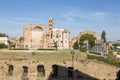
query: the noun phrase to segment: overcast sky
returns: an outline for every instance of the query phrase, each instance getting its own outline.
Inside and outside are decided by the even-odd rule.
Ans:
[[[14,37],[18,37],[23,35],[23,26],[26,24],[46,24],[46,28],[48,24],[48,19],[51,15],[54,19],[55,27],[58,28],[64,28],[70,31],[71,33],[71,37],[77,36],[79,33],[85,30],[91,30],[101,35],[102,31],[105,30],[107,35],[107,40],[110,41],[120,40],[120,0],[0,0],[0,32],[6,33],[10,36]]]

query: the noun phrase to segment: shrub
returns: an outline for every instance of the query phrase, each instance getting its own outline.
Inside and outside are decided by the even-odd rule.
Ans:
[[[9,36],[3,33],[0,33],[0,37],[6,37]]]
[[[73,46],[74,49],[79,49],[79,45],[78,41],[76,41]]]
[[[0,43],[0,49],[7,48],[9,47],[4,43]]]
[[[10,50],[30,50],[27,48],[10,48]]]
[[[63,64],[66,64],[66,60],[63,59]]]
[[[113,55],[113,51],[111,50],[110,49],[109,54]]]
[[[16,45],[12,43],[9,43],[9,47],[11,48],[15,48]]]
[[[35,52],[32,52],[32,56],[35,55]]]
[[[80,51],[85,52],[88,50],[85,48],[80,48]]]
[[[101,61],[105,63],[107,63],[111,65],[113,65],[119,67],[120,67],[120,62],[115,59],[102,57],[102,56],[89,55],[87,55],[87,58],[90,59],[95,59],[99,61]]]
[[[41,48],[36,50],[57,50],[55,49],[50,49],[42,48],[44,49]]]

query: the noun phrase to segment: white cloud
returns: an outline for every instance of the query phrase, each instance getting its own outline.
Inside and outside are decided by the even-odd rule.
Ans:
[[[29,18],[16,17],[17,18],[12,18],[19,21],[39,21],[39,19]]]
[[[12,20],[6,20],[5,22],[9,24],[23,24],[23,22],[16,21]]]
[[[4,23],[13,24],[20,25],[18,24],[24,25],[25,24],[39,22],[40,20],[39,19],[29,18],[17,17],[12,17],[14,18],[8,17],[10,18],[0,19],[0,22]]]
[[[79,31],[89,29],[95,31],[100,34],[102,34],[100,33],[104,30],[107,31],[108,34],[107,35],[108,40],[116,40],[120,38],[119,35],[117,35],[119,33],[120,29],[120,13],[104,12],[106,11],[102,12],[104,11],[93,11],[93,12],[91,11],[89,12],[77,10],[73,10],[69,11],[64,11],[62,15],[62,19],[63,18],[67,20],[60,23],[62,23],[69,24],[71,26],[67,28],[71,31],[71,36],[74,37],[74,35],[77,35]],[[116,35],[119,37],[113,37],[113,35]]]
[[[70,22],[75,20],[71,17],[71,15],[70,14],[66,15],[65,14],[61,16],[68,21],[70,21]]]
[[[85,11],[76,10],[72,10],[70,11],[64,11],[61,16],[63,17],[61,18],[63,18],[67,21],[65,22],[70,22],[71,25],[73,23],[78,24],[89,23],[96,24],[100,24],[105,25],[103,24],[113,25],[120,24],[120,13],[112,13],[100,11],[87,12]]]
[[[92,12],[94,13],[90,14],[91,16],[91,18],[95,19],[93,20],[101,21],[105,21],[107,18],[108,14],[104,12]]]
[[[107,14],[108,13],[102,12],[87,12],[81,11],[77,10],[79,11],[76,10],[74,11],[70,11],[66,12],[61,16],[64,18],[69,21],[75,21],[76,19],[80,19],[80,20],[84,19],[89,20],[98,20],[99,21],[106,20]]]

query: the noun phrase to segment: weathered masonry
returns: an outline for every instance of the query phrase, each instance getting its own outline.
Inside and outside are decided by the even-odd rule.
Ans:
[[[24,48],[32,49],[45,48],[50,48],[54,47],[54,43],[57,42],[58,48],[61,49],[69,49],[70,33],[69,31],[61,28],[57,29],[58,28],[54,28],[54,20],[51,16],[48,20],[48,29],[47,29],[45,24],[34,24],[24,25],[24,29],[23,33],[24,43],[23,41]]]
[[[36,72],[38,73],[34,74],[34,78],[36,80],[37,79],[38,80],[42,79],[49,80],[54,80],[52,79],[58,80],[62,80],[60,79],[65,80],[73,80],[86,79],[89,80],[87,79],[94,80],[99,80],[95,78],[94,78],[82,73],[77,70],[73,70],[75,69],[72,67],[66,67],[55,64],[52,65],[50,74],[48,75],[46,75],[47,70],[46,72],[44,65],[40,64],[36,66]],[[30,68],[27,66],[23,66],[21,67],[22,69],[22,74],[17,74],[20,75],[22,80],[31,80],[31,76],[33,76],[33,75],[29,75],[31,72]],[[15,70],[13,65],[8,65],[8,76],[10,77],[15,76],[13,75]]]

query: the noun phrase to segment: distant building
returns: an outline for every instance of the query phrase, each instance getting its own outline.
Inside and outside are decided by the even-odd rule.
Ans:
[[[109,41],[108,44],[109,42],[109,47],[110,47],[114,50],[112,51],[119,52],[120,52],[120,40],[116,40],[118,41]],[[116,45],[116,46],[115,47],[115,45]]]
[[[77,35],[79,36],[77,36],[72,39],[71,39],[70,43],[70,47],[73,47],[74,43],[78,40],[79,42],[80,37],[85,34],[89,34],[93,35],[96,39],[96,40],[100,40],[101,39],[100,35],[95,32],[94,32],[90,30],[86,30],[84,31],[79,34]]]
[[[117,40],[117,43],[120,44],[120,40]]]
[[[52,37],[54,42],[57,42],[58,44],[58,48],[63,49],[68,49],[69,47],[69,42],[70,36],[70,32],[64,29],[53,29],[53,37]]]
[[[24,48],[24,38],[22,37],[17,38],[13,37],[12,37],[10,38],[9,39],[9,40],[11,44],[15,44],[15,48]]]
[[[20,37],[16,39],[16,48],[24,48],[24,38],[22,37]]]
[[[10,37],[9,40],[11,43],[16,44],[16,39],[18,39],[14,37]]]
[[[9,45],[8,42],[8,37],[0,37],[0,43],[5,43],[3,44]]]
[[[24,28],[24,48],[45,48],[46,47],[45,43],[46,45],[46,29],[44,24],[33,24],[29,25],[25,25]]]
[[[54,28],[54,20],[51,16],[48,20],[48,30],[47,32],[46,25],[44,24],[36,24],[24,25],[24,33],[23,31],[24,35],[23,33],[24,41],[24,48],[34,49],[43,48],[50,48],[54,47],[54,42],[57,42],[58,48],[61,49],[69,49],[69,42],[70,36],[70,32],[64,29],[58,29]]]
[[[106,54],[108,54],[108,48],[106,44],[107,43],[105,43],[101,40],[95,40],[95,44],[90,51],[91,52],[96,53],[101,55]]]

